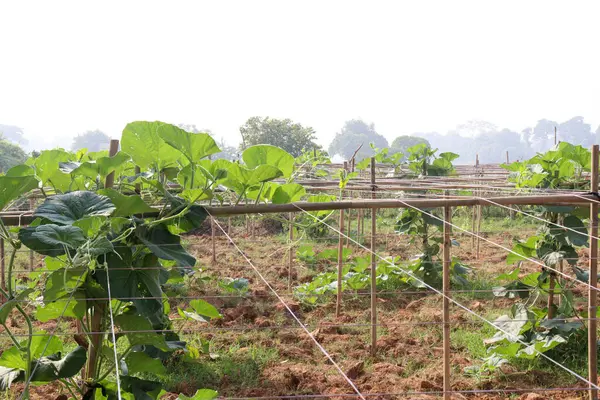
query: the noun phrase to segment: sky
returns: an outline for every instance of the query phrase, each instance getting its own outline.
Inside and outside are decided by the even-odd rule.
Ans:
[[[21,126],[34,148],[70,145],[72,136],[97,128],[118,139],[125,124],[137,120],[159,120],[172,123],[194,124],[199,128],[206,128],[232,145],[240,142],[239,127],[252,115],[288,118],[314,128],[321,144],[327,145],[346,120],[358,117],[375,124],[375,129],[389,139],[412,132],[447,131],[468,120],[479,119],[518,131],[545,117],[561,122],[581,114],[595,131],[600,121],[600,65],[598,20],[600,2],[594,1],[387,1],[309,1],[233,1],[95,1],[0,1],[0,124]]]

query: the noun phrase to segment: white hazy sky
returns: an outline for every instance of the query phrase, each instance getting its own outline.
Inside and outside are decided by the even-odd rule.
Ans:
[[[53,145],[70,146],[72,136],[89,129],[100,129],[117,139],[126,123],[135,120],[162,120],[167,122],[197,124],[234,144],[239,141],[238,127],[253,115],[289,118],[315,128],[321,143],[327,145],[346,120],[359,117],[376,124],[376,129],[389,139],[415,131],[446,131],[470,119],[486,120],[518,131],[544,117],[561,121],[582,114],[595,130],[600,122],[599,1],[348,1],[258,1],[43,1],[1,1],[0,6],[0,123],[21,126],[34,147]]]

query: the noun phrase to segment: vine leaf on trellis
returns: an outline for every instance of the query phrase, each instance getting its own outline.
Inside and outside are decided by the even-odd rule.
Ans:
[[[123,131],[121,141],[121,147],[124,152],[130,154],[135,164],[142,169],[154,169],[159,172],[168,167],[175,166],[177,161],[181,158],[181,154],[161,138],[158,132],[159,127],[166,124],[159,121],[150,122],[148,121],[138,121],[127,124]]]
[[[18,236],[22,243],[30,249],[47,256],[55,257],[65,254],[65,248],[71,249],[75,249],[84,244],[86,240],[81,229],[74,226],[64,226],[53,224],[47,224],[34,227],[26,227],[20,229]]]
[[[115,206],[108,197],[96,194],[97,193],[86,191],[76,191],[65,194],[53,196],[46,199],[46,201],[36,209],[34,216],[41,217],[58,224],[69,225],[80,219],[91,216],[110,216],[115,209]]]
[[[294,157],[284,150],[275,146],[262,144],[249,147],[242,153],[242,158],[248,168],[252,169],[262,165],[270,165],[279,169],[282,173],[284,178],[288,178],[292,175],[295,161]]]
[[[113,216],[120,217],[130,216],[136,214],[140,214],[156,212],[156,210],[151,207],[138,195],[124,195],[113,189],[102,189],[98,191],[98,194],[108,197],[116,208]]]
[[[183,394],[180,394],[177,398],[177,400],[212,400],[218,397],[218,392],[215,391],[210,389],[200,389],[196,391],[196,393],[191,397],[189,397]]]
[[[128,369],[128,375],[139,373],[152,373],[158,376],[163,376],[167,374],[166,368],[160,360],[149,356],[145,353],[140,351],[134,351],[129,353],[125,359],[126,364]]]
[[[5,176],[0,176],[0,210],[4,209],[8,204],[23,194],[38,187],[38,180],[32,176],[13,177]]]
[[[195,265],[196,261],[182,246],[180,242],[181,238],[169,232],[168,228],[162,224],[152,227],[141,225],[136,228],[135,233],[138,239],[144,244],[158,257],[162,259],[177,261],[180,266],[187,267],[191,267]]]
[[[212,154],[220,152],[219,148],[212,137],[206,133],[191,133],[184,130],[173,125],[167,124],[161,124],[157,130],[159,137],[169,145],[183,154],[187,158],[190,163],[194,163]]]

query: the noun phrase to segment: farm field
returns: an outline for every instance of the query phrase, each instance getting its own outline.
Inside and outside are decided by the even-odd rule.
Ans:
[[[588,395],[595,384],[596,316],[587,312],[597,296],[596,280],[589,278],[597,253],[597,196],[585,190],[597,186],[598,152],[564,143],[527,161],[499,166],[458,167],[451,163],[458,155],[438,152],[421,143],[408,149],[406,157],[377,148],[373,158],[336,167],[317,149],[296,158],[276,146],[258,145],[245,149],[240,160],[209,159],[220,150],[209,134],[195,134],[161,122],[134,122],[126,126],[120,143],[113,140],[110,153],[47,151],[0,176],[2,260],[0,386],[5,399],[163,399],[194,400],[260,398],[394,399],[398,398],[573,399]]]

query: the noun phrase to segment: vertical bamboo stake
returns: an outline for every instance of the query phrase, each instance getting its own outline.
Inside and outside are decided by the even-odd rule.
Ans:
[[[348,209],[347,216],[347,229],[346,246],[349,246],[350,242],[351,230],[351,221],[352,223],[351,214],[352,209]]]
[[[0,238],[0,284],[3,290],[6,291],[6,285],[5,266],[5,247],[4,240]],[[1,299],[4,301],[7,299]]]
[[[85,379],[94,379],[96,376],[96,369],[98,365],[97,361],[99,356],[104,335],[102,334],[94,334],[91,339],[91,345],[89,349],[89,354],[87,366],[85,370]],[[102,332],[102,324],[104,311],[103,306],[103,302],[96,301],[93,310],[91,322],[91,332]],[[109,156],[112,157],[116,155],[119,149],[119,140],[111,140],[109,148]],[[114,171],[106,177],[105,184],[105,188],[112,188],[114,183]]]
[[[476,242],[476,258],[479,259],[480,257],[480,239],[481,231],[482,211],[482,207],[481,205],[477,205],[477,230],[476,235],[477,233]]]
[[[477,210],[477,206],[472,206],[472,223],[471,232],[475,234],[476,232],[476,226]],[[473,253],[475,249],[475,235],[471,235],[471,249]]]
[[[338,264],[337,287],[336,314],[336,318],[340,316],[341,309],[342,289],[342,279],[343,257],[343,243],[344,221],[344,209],[340,210],[339,223],[339,232],[340,230],[338,245]]]
[[[596,318],[597,312],[597,292],[596,294],[597,282],[598,240],[593,238],[598,236],[598,203],[590,202],[590,224],[589,271],[588,310],[590,318],[588,325],[588,379],[590,383],[589,399],[594,400],[598,399],[598,391],[591,385],[598,385],[597,366],[597,322]],[[591,185],[590,189],[592,193],[598,193],[599,161],[599,145],[593,145],[591,153],[592,157],[591,164]]]
[[[289,215],[289,236],[290,244],[288,256],[288,290],[291,291],[292,278],[293,262],[293,247],[294,231],[293,233],[294,228],[293,224],[294,218],[294,214],[290,212]]]
[[[506,162],[507,164],[511,163],[509,161],[509,153],[510,152],[506,151]]]
[[[547,305],[548,311],[547,315],[547,319],[553,319],[554,317],[554,298],[555,278],[554,273],[551,272],[549,278],[549,287]]]
[[[212,251],[212,262],[214,265],[217,261],[216,256],[216,247],[215,228],[215,222],[213,217],[210,218],[211,224],[211,231]]]
[[[370,245],[371,255],[371,328],[371,355],[375,355],[377,350],[377,310],[376,306],[377,298],[377,284],[376,280],[377,276],[376,259],[375,252],[376,248],[376,208],[371,208],[371,241]],[[372,198],[376,199],[375,190],[376,190],[375,183],[375,158],[371,157],[371,174]]]
[[[34,254],[33,250],[30,249],[29,252],[29,270],[32,271],[33,271],[34,265]],[[30,197],[29,200],[29,210],[34,210],[35,206],[35,199],[34,197]]]
[[[357,210],[357,216],[356,214],[357,220],[356,229],[357,235],[356,234],[356,239],[360,244],[360,238],[361,220],[361,214],[362,210],[360,209]]]
[[[350,233],[351,221],[350,217],[351,211],[349,208],[347,217],[348,219],[348,225],[347,223],[348,229],[347,228],[348,235],[346,236],[350,236],[351,232]],[[344,161],[343,166],[344,171],[347,173],[348,173],[348,162],[346,161]],[[350,245],[349,244],[349,237],[346,237],[346,246]],[[343,202],[343,198],[339,200],[342,200]]]
[[[450,304],[449,300],[450,292],[450,273],[451,263],[450,252],[451,242],[450,238],[451,232],[451,209],[448,205],[444,207],[443,242],[443,291],[444,295],[443,302],[443,374],[443,399],[451,399],[450,364]]]
[[[227,231],[228,237],[231,233],[231,216],[228,217],[228,222]]]

